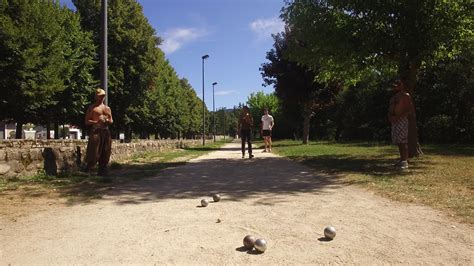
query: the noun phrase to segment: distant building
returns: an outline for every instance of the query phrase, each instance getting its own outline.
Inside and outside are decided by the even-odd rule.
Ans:
[[[72,126],[71,127],[70,125],[68,134],[70,139],[80,139],[82,134],[81,130],[78,128],[76,128]]]
[[[0,124],[0,139],[11,139],[15,137],[16,127],[16,123],[12,123],[12,122],[9,123],[5,121],[1,121]]]
[[[31,126],[27,129],[23,129],[22,134],[22,139],[47,139],[47,134],[46,127],[41,125]],[[14,139],[16,132],[16,123],[8,123],[4,121],[0,121],[0,140],[7,139]],[[62,138],[64,133],[66,139],[80,139],[82,135],[81,129],[74,127],[76,126],[65,125],[64,128],[60,128],[59,137]],[[54,135],[54,130],[50,130],[50,138],[54,139],[55,133]]]

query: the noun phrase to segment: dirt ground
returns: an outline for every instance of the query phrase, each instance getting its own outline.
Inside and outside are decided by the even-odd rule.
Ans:
[[[91,202],[68,203],[67,199],[57,197],[54,192],[34,198],[34,191],[22,202],[7,193],[0,196],[0,264],[241,264],[389,264],[443,264],[474,265],[474,231],[471,225],[460,224],[438,211],[428,207],[391,201],[355,186],[343,183],[340,179],[328,177],[290,160],[256,150],[254,159],[240,159],[239,143],[231,143],[219,150],[193,160],[183,166],[165,169],[157,176],[112,187],[104,192],[104,196]],[[242,250],[242,240],[248,233],[268,241],[267,251],[262,254]],[[337,235],[331,242],[323,238],[324,227],[329,225],[336,227]],[[222,201],[214,203],[210,195],[215,192],[222,194]],[[205,208],[199,206],[202,198],[210,199],[211,203]]]

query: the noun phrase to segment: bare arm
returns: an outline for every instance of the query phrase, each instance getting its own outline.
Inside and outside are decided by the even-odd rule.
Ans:
[[[97,124],[97,121],[92,120],[92,112],[93,108],[94,107],[90,106],[87,111],[86,113],[85,120],[85,125],[90,125]]]
[[[108,124],[112,124],[113,123],[113,119],[112,114],[110,107],[107,106],[106,109],[106,114],[107,116],[106,121]]]

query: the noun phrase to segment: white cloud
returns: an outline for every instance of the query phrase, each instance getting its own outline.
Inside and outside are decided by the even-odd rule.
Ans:
[[[250,27],[252,31],[253,31],[257,34],[259,38],[263,39],[271,36],[271,34],[275,34],[280,32],[284,30],[284,22],[280,20],[277,16],[272,18],[264,19],[258,19],[250,23]]]
[[[223,96],[237,93],[237,91],[233,90],[224,90],[220,91],[216,91],[215,94],[217,96]]]
[[[206,30],[202,29],[192,28],[176,28],[165,31],[163,38],[164,40],[160,47],[166,54],[170,54],[181,48],[184,45],[188,43],[196,40],[206,35],[207,34]]]

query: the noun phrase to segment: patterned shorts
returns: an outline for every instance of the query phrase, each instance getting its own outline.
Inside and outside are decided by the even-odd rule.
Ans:
[[[401,118],[401,119],[394,123],[392,123],[392,128],[391,132],[392,138],[392,142],[395,144],[403,144],[408,143],[408,118],[406,117]]]

